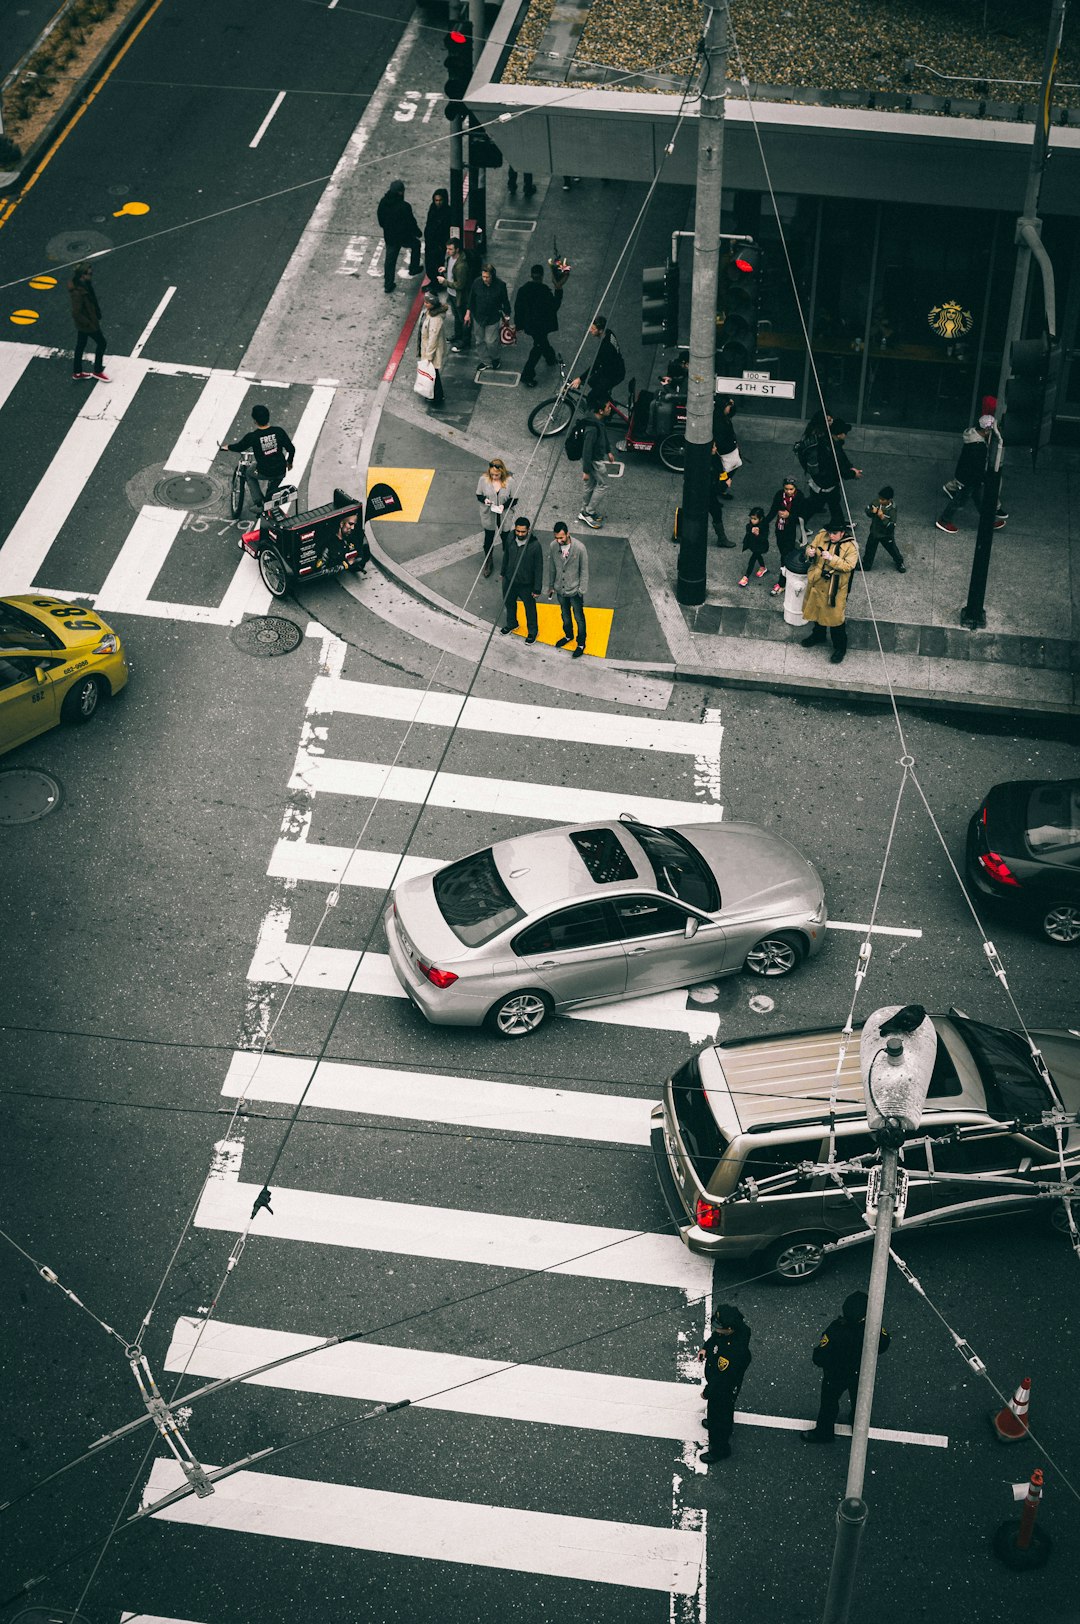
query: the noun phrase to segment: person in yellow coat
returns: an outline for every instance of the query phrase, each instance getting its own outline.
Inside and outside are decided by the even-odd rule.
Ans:
[[[802,646],[809,647],[825,640],[827,629],[830,633],[833,647],[830,663],[839,664],[844,658],[848,646],[845,619],[847,597],[853,573],[859,561],[858,549],[853,537],[846,527],[830,526],[816,534],[809,548],[811,557],[802,609],[803,619],[812,623],[810,635],[802,640]]]

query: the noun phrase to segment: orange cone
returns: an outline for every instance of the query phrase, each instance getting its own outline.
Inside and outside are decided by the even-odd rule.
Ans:
[[[998,1441],[1005,1443],[1017,1442],[1026,1437],[1028,1432],[1028,1415],[1031,1381],[1030,1377],[1024,1377],[1011,1402],[992,1417],[992,1422]]]

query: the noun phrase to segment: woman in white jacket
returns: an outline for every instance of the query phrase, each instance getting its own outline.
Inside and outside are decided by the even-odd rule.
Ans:
[[[446,359],[447,341],[445,334],[446,307],[435,292],[428,292],[425,296],[425,309],[419,324],[418,349],[419,358],[430,363],[434,368],[435,373],[432,406],[437,409],[444,404],[444,394],[441,377],[441,371]]]

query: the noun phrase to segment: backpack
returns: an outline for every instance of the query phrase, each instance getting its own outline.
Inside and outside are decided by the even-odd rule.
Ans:
[[[804,472],[809,474],[813,471],[809,464],[817,448],[817,437],[804,435],[793,447],[793,452]]]
[[[564,446],[565,457],[572,462],[581,462],[583,447],[587,424],[583,421],[579,421],[572,424],[568,432]]]

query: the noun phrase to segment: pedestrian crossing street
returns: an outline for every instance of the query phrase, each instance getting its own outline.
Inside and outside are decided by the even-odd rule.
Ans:
[[[334,399],[334,379],[298,387],[233,371],[124,356],[109,357],[109,384],[71,383],[69,364],[61,353],[38,346],[0,341],[0,430],[9,449],[0,501],[0,595],[36,590],[86,598],[103,614],[138,614],[206,624],[235,625],[248,613],[265,613],[271,601],[252,559],[238,551],[236,526],[229,520],[224,487],[233,459],[219,450],[223,442],[250,428],[250,405],[265,400],[293,437],[297,453],[292,476],[298,483],[311,458]],[[133,515],[129,483],[150,468],[161,478],[208,476],[214,467],[224,498],[207,506],[141,501]]]

